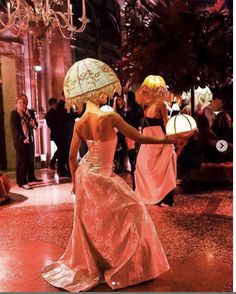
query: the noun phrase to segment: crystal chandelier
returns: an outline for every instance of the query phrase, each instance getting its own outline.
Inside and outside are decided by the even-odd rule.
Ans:
[[[82,17],[80,18],[81,26],[78,28],[73,25],[73,20],[72,5],[69,0],[66,1],[66,12],[55,10],[56,6],[63,6],[63,0],[33,0],[29,1],[25,0],[10,0],[7,3],[7,13],[0,12],[0,33],[10,30],[18,36],[21,36],[28,32],[33,34],[35,38],[40,39],[44,38],[46,36],[47,41],[51,43],[54,29],[58,29],[63,37],[67,39],[72,39],[75,33],[80,33],[84,31],[89,20],[86,15],[86,5],[85,0],[82,0]],[[29,2],[33,3],[30,6]]]

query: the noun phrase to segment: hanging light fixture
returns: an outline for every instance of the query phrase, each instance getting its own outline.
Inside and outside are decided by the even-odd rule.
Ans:
[[[73,20],[72,5],[69,0],[66,1],[66,12],[55,10],[55,6],[63,6],[63,0],[31,0],[31,6],[27,0],[10,0],[7,3],[7,13],[0,12],[0,33],[10,30],[18,36],[21,36],[28,32],[32,32],[37,38],[41,39],[46,36],[47,41],[51,43],[53,30],[57,28],[60,32],[63,37],[67,39],[72,39],[75,33],[80,33],[84,31],[89,20],[86,15],[86,4],[85,0],[82,0],[82,17],[78,19],[83,24],[78,28],[73,25]]]

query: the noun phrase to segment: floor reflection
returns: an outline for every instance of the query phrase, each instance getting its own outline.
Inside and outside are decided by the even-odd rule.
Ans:
[[[179,185],[175,197],[175,206],[171,208],[162,208],[156,205],[146,206],[157,230],[170,264],[170,271],[156,279],[139,285],[123,289],[124,292],[217,292],[232,291],[232,189],[209,189],[201,191],[184,192]],[[41,278],[40,271],[43,266],[49,262],[58,258],[62,253],[68,241],[72,227],[74,197],[71,193],[71,183],[69,178],[58,178],[55,171],[45,169],[37,171],[37,177],[43,179],[43,183],[36,183],[33,190],[23,190],[15,184],[14,173],[10,174],[12,186],[10,197],[10,202],[0,206],[0,217],[1,221],[0,232],[0,292],[58,292],[63,290],[52,287]],[[107,292],[111,290],[105,283],[91,290],[98,292]],[[123,174],[122,176],[131,186],[131,179],[129,174]]]

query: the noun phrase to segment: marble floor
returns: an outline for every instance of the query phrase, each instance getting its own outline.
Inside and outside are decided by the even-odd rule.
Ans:
[[[233,283],[232,254],[232,188],[207,189],[202,191],[187,193],[182,191],[181,186],[178,186],[175,197],[175,206],[171,208],[162,208],[156,205],[148,206],[149,213],[157,229],[170,265],[170,271],[154,280],[121,290],[124,292],[219,292],[232,291]],[[0,206],[0,292],[58,292],[63,291],[47,284],[40,276],[40,269],[51,261],[58,258],[62,253],[69,238],[72,226],[74,196],[70,194],[71,184],[67,178],[59,179],[55,171],[47,169],[37,170],[37,176],[42,178],[44,182],[34,185],[34,190],[25,190],[16,186],[13,172],[9,174],[12,185],[10,202]],[[105,283],[91,290],[98,292],[107,292],[111,290]],[[131,185],[131,180],[128,173],[121,176]]]

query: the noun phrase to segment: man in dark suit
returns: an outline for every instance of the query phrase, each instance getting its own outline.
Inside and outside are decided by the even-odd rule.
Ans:
[[[59,157],[59,152],[58,148],[59,144],[58,139],[59,141],[58,126],[58,117],[56,109],[58,103],[58,99],[54,98],[50,98],[49,101],[49,106],[50,108],[46,114],[45,117],[47,124],[47,125],[50,129],[50,140],[54,142],[57,148],[57,149],[49,163],[50,168],[55,169],[55,165],[56,161]]]
[[[59,177],[65,177],[70,176],[69,161],[68,163],[70,144],[72,139],[73,131],[75,120],[78,116],[78,114],[77,113],[72,111],[72,109],[68,114],[65,108],[65,100],[64,93],[62,93],[62,96],[56,108],[58,119],[58,135],[59,133],[58,142],[59,157],[58,160],[58,173]]]

